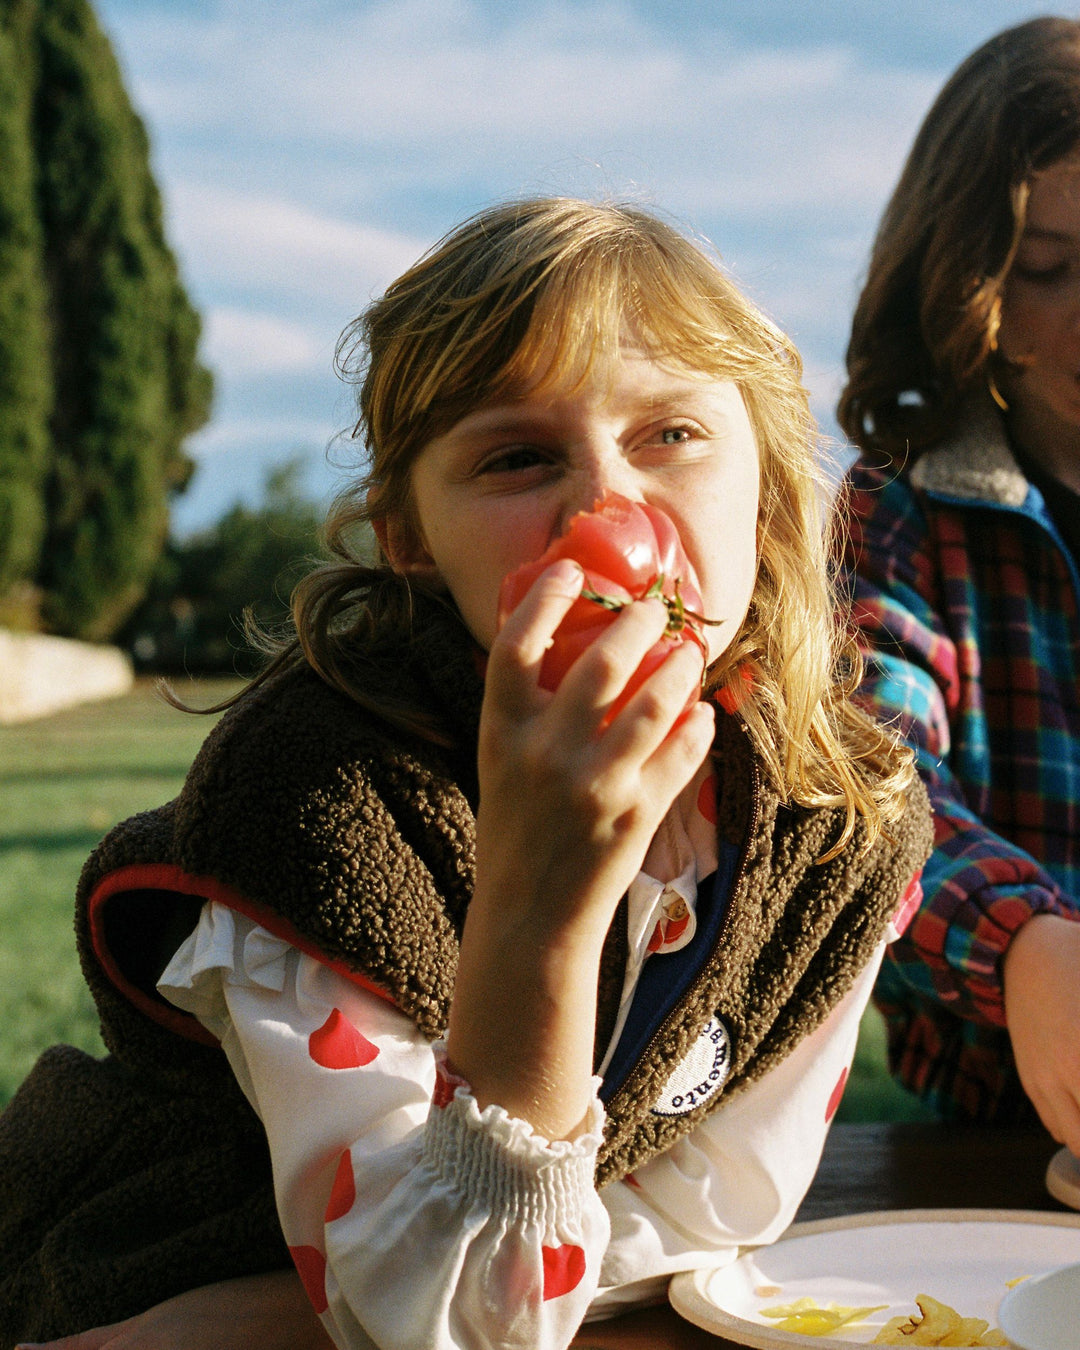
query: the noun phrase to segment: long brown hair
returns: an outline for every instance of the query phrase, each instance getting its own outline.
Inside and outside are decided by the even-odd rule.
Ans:
[[[900,799],[911,774],[910,754],[854,707],[848,697],[857,677],[857,657],[837,618],[830,574],[831,539],[822,528],[823,477],[798,354],[788,339],[745,298],[712,257],[657,216],[630,206],[540,197],[482,211],[441,240],[348,327],[338,347],[339,369],[359,386],[356,438],[366,450],[366,471],[335,503],[326,530],[333,561],[311,572],[293,592],[294,637],[276,652],[273,668],[303,658],[332,685],[366,704],[354,661],[357,650],[400,641],[411,620],[413,593],[380,553],[363,557],[357,545],[364,527],[383,517],[411,520],[411,469],[423,447],[477,407],[524,389],[573,388],[617,355],[628,332],[653,358],[705,378],[733,380],[742,394],[757,440],[761,476],[757,578],[749,612],[735,640],[709,671],[709,688],[730,690],[778,787],[793,800],[846,807],[847,823],[839,847],[862,815],[873,833],[900,812]],[[380,714],[414,731],[424,729],[424,709],[379,707]],[[741,672],[754,672],[749,689]]]
[[[848,381],[839,401],[838,420],[852,442],[895,463],[914,456],[951,430],[964,399],[984,382],[995,352],[1003,287],[1024,227],[1030,177],[1074,152],[1080,144],[1080,21],[1044,16],[1003,31],[975,50],[947,81],[924,120],[879,227],[853,323],[847,354]]]

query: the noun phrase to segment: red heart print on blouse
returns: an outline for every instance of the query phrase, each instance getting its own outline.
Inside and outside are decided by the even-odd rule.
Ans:
[[[378,1047],[364,1037],[336,1007],[322,1026],[309,1036],[309,1054],[313,1061],[326,1068],[333,1069],[345,1069],[362,1067],[373,1061],[379,1053]]]
[[[585,1272],[585,1253],[581,1247],[573,1244],[562,1244],[556,1247],[542,1246],[543,1268],[543,1301],[559,1297],[573,1290],[580,1282]]]
[[[346,1149],[341,1155],[324,1218],[324,1222],[330,1223],[346,1215],[351,1209],[355,1201],[355,1181],[350,1150]]]
[[[328,1308],[328,1301],[325,1290],[325,1279],[326,1261],[322,1252],[312,1246],[289,1247],[290,1255],[298,1272],[307,1295],[316,1313],[321,1315]]]
[[[436,1064],[436,1076],[432,1099],[435,1108],[444,1109],[453,1099],[456,1088],[462,1080],[451,1074],[445,1063],[441,1061]]]
[[[833,1089],[827,1104],[825,1118],[827,1123],[831,1121],[840,1104],[848,1077],[849,1069],[845,1065]]]
[[[710,773],[704,779],[699,790],[697,801],[697,808],[699,812],[706,821],[714,826],[717,822],[718,816],[716,797],[717,791],[717,780],[715,774]]]

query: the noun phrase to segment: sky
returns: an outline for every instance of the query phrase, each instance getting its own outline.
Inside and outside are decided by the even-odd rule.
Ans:
[[[133,103],[147,125],[171,244],[204,325],[201,354],[217,382],[213,418],[186,446],[199,465],[191,487],[173,505],[173,530],[181,537],[207,527],[237,501],[258,502],[269,469],[300,456],[307,493],[326,503],[355,468],[353,393],[333,372],[338,334],[381,289],[458,221],[496,201],[533,192],[631,200],[658,210],[686,232],[708,239],[740,286],[799,344],[815,412],[831,437],[850,317],[878,219],[919,123],[951,69],[991,34],[1048,10],[1016,0],[437,0],[96,0],[97,13],[116,50]]]

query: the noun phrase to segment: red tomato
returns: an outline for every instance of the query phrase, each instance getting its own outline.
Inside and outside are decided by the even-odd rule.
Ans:
[[[673,648],[683,642],[693,641],[707,660],[698,581],[670,519],[660,509],[607,492],[590,512],[579,512],[571,519],[568,530],[539,557],[505,577],[500,592],[499,623],[516,607],[537,578],[552,563],[565,556],[578,562],[585,571],[584,589],[554,634],[553,643],[542,663],[539,683],[546,689],[555,690],[574,661],[615,618],[622,607],[633,600],[654,596],[663,599],[669,610],[668,631],[649,652],[604,720],[610,721]]]

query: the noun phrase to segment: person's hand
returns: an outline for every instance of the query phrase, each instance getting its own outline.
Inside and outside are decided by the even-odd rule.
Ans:
[[[480,729],[476,881],[464,929],[447,1042],[450,1063],[469,1082],[480,1108],[496,1103],[550,1139],[574,1138],[590,1101],[597,976],[602,946],[618,902],[640,868],[650,841],[675,798],[699,767],[711,746],[715,714],[705,702],[686,707],[702,676],[703,655],[696,643],[678,645],[618,711],[612,711],[628,682],[665,631],[668,611],[655,599],[631,602],[576,660],[553,692],[539,686],[539,671],[553,634],[582,588],[582,570],[565,559],[543,572],[504,623],[490,651]]]
[[[578,656],[553,693],[539,686],[540,667],[557,627],[582,588],[581,568],[563,561],[543,574],[508,618],[490,651],[479,743],[478,887],[492,876],[500,880],[500,912],[532,913],[543,927],[605,934],[615,905],[637,873],[650,842],[675,797],[698,769],[711,744],[714,722],[712,708],[691,698],[700,685],[704,658],[701,648],[690,642],[674,648],[625,705],[611,715],[644,658],[665,632],[669,614],[658,599],[634,601]]]
[[[252,1350],[334,1350],[334,1345],[314,1311],[295,1271],[286,1270],[221,1282],[191,1290],[162,1303],[133,1318],[34,1346],[36,1350]]]
[[[1042,914],[1027,921],[1014,936],[1004,959],[1004,997],[1007,1026],[1021,1083],[1050,1134],[1080,1157],[1080,923],[1060,916]]]

